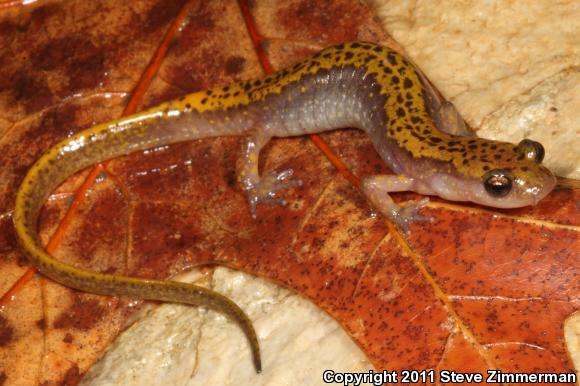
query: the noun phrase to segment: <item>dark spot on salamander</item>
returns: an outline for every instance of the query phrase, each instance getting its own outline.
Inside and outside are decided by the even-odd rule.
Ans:
[[[343,50],[345,48],[345,44],[343,43],[340,44],[335,47],[338,50]],[[351,46],[354,47],[354,44]]]
[[[382,48],[383,47],[377,46],[373,49],[373,51],[378,53],[382,52]]]
[[[395,84],[399,84],[400,81],[398,77],[397,76],[393,76],[391,79],[392,83]]]
[[[420,135],[415,131],[411,131],[410,134],[414,137],[421,141],[425,141],[425,137],[424,137]]]
[[[354,54],[351,52],[346,52],[344,58],[346,59],[344,60],[349,60],[353,58]]]
[[[468,147],[470,150],[474,150],[477,149],[477,144],[473,143],[474,144],[469,144]]]
[[[208,98],[204,98],[201,100],[201,104],[206,104],[208,100]]]
[[[398,94],[397,97],[397,102],[400,104],[402,104],[404,100],[403,99],[402,95],[400,94]]]
[[[375,55],[369,55],[365,58],[364,62],[367,63],[368,63],[373,60],[377,58]]]
[[[483,168],[484,171],[489,171],[490,169],[491,168],[487,165],[484,165]]]
[[[498,153],[496,154],[494,154],[493,157],[495,160],[498,160],[502,158],[502,155]]]
[[[351,46],[353,48],[358,48],[362,46],[358,43],[356,42],[354,43],[352,43]]]
[[[397,65],[397,61],[395,55],[393,53],[389,53],[387,56],[387,59],[392,66],[396,66]]]
[[[413,85],[413,83],[409,78],[405,78],[403,83],[403,87],[406,89],[410,89]]]
[[[416,116],[412,116],[411,118],[411,122],[416,124],[417,123],[422,123],[424,122],[422,118]]]
[[[185,107],[187,108],[185,109],[191,109],[191,104],[190,103],[186,103]]]
[[[251,89],[251,85],[249,82],[244,85],[244,89],[245,91],[249,91]]]
[[[236,97],[240,95],[240,93],[241,92],[237,91],[235,92],[234,92],[233,96]]]
[[[404,117],[405,115],[405,111],[402,107],[398,107],[400,108],[397,108],[396,113],[398,117]]]

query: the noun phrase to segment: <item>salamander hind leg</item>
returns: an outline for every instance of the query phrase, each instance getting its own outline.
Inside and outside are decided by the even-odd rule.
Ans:
[[[439,113],[438,119],[435,120],[439,125],[439,129],[449,134],[461,136],[475,137],[474,132],[469,129],[466,123],[461,116],[455,107],[451,102],[445,101],[441,106]]]
[[[247,138],[244,145],[243,156],[238,169],[238,179],[242,188],[246,193],[248,200],[252,217],[256,219],[256,210],[258,204],[278,205],[285,205],[288,203],[285,199],[278,196],[280,190],[301,186],[302,182],[297,179],[291,179],[294,173],[292,169],[287,169],[280,172],[272,171],[260,177],[259,170],[259,153],[268,141],[271,138],[261,130],[256,130]]]
[[[362,187],[363,191],[374,207],[377,211],[386,217],[405,233],[409,234],[409,224],[416,222],[432,221],[430,217],[419,214],[419,210],[429,202],[429,198],[425,198],[416,203],[400,206],[394,202],[388,193],[392,192],[407,191],[419,191],[425,194],[425,190],[415,179],[397,175],[377,175],[364,178],[362,182]]]
[[[443,97],[434,87],[425,75],[419,71],[419,75],[424,86],[426,106],[438,129],[448,134],[461,136],[474,137],[475,133],[470,129],[453,104],[443,98]]]

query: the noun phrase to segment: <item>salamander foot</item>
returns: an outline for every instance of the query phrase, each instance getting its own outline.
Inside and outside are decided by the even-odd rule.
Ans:
[[[430,198],[425,198],[414,204],[408,204],[402,207],[397,205],[391,209],[387,216],[396,226],[406,234],[410,234],[409,226],[411,223],[418,222],[431,222],[433,219],[429,216],[425,216],[418,213],[419,210],[428,204]]]
[[[294,173],[292,169],[286,169],[279,173],[273,172],[268,173],[261,177],[259,182],[246,189],[246,193],[248,198],[251,214],[253,218],[256,218],[257,204],[279,205],[286,206],[288,202],[283,198],[277,196],[278,191],[295,187],[302,185],[302,181],[298,179],[290,179]]]

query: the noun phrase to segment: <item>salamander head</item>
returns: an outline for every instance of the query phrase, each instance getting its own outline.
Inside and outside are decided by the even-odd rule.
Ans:
[[[440,174],[433,176],[430,185],[441,197],[453,200],[465,200],[492,207],[503,208],[513,208],[534,205],[548,194],[555,186],[556,180],[551,171],[541,164],[544,156],[544,147],[539,143],[525,138],[517,145],[488,141],[488,148],[492,143],[501,156],[495,157],[491,154],[486,154],[484,162],[479,162],[476,174],[462,181],[462,188],[460,183],[461,178],[450,175],[444,176]]]

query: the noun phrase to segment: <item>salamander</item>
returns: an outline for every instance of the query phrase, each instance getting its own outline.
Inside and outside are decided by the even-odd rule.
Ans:
[[[273,137],[291,137],[348,127],[359,128],[368,134],[377,152],[395,174],[366,177],[362,182],[362,189],[376,209],[406,231],[410,222],[424,220],[418,211],[426,202],[400,207],[389,196],[388,192],[411,191],[457,201],[468,201],[496,208],[508,208],[534,205],[551,191],[555,184],[555,177],[542,163],[544,148],[537,142],[525,138],[517,145],[475,137],[465,126],[453,107],[439,96],[426,78],[408,59],[392,49],[368,42],[349,42],[327,48],[308,58],[262,79],[244,81],[193,93],[148,109],[142,112],[89,128],[65,139],[45,152],[28,171],[17,193],[14,214],[14,224],[18,241],[23,252],[41,273],[60,283],[86,292],[209,306],[225,313],[239,323],[249,340],[256,370],[262,370],[258,340],[251,321],[234,302],[214,291],[193,285],[166,280],[152,280],[86,271],[61,262],[45,252],[37,232],[39,213],[49,194],[68,177],[91,164],[144,149],[172,143],[210,137],[238,135],[246,137],[243,153],[244,162],[238,171],[238,180],[248,199],[251,214],[255,217],[258,204],[285,204],[278,191],[298,185],[300,181],[291,179],[292,169],[260,176],[258,169],[258,157],[261,149]]]

